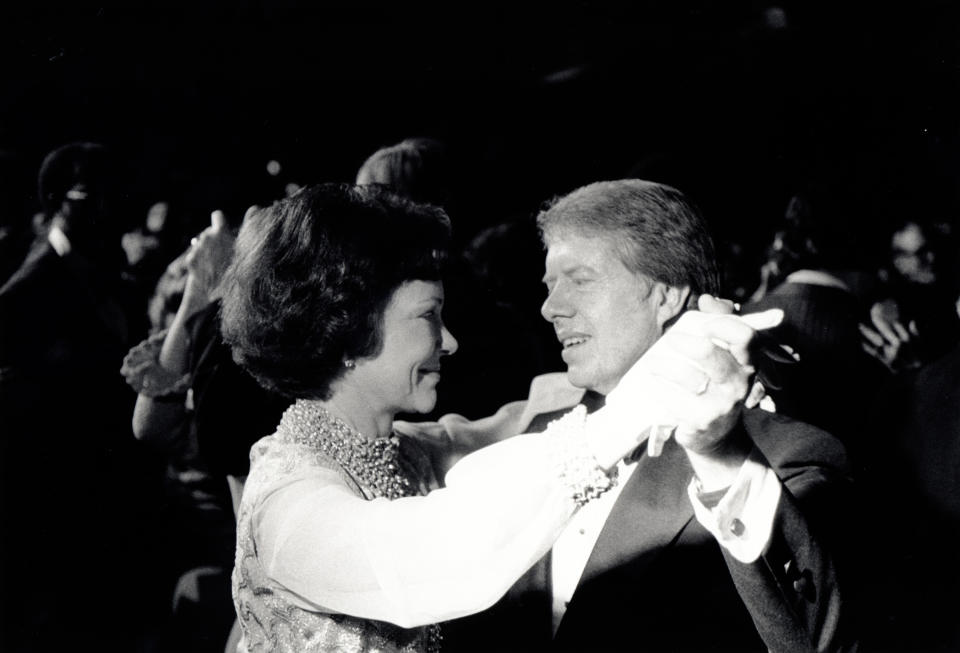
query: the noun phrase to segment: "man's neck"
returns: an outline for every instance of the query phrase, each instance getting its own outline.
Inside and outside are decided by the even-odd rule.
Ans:
[[[587,413],[591,413],[603,407],[606,401],[606,396],[603,394],[594,390],[588,389],[584,392],[581,402],[587,409]]]

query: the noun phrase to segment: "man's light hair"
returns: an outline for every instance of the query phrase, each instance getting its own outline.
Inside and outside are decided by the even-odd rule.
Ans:
[[[577,189],[553,202],[538,215],[537,224],[546,245],[555,236],[570,232],[608,237],[624,265],[630,270],[675,287],[689,286],[694,296],[706,293],[716,295],[719,291],[719,276],[714,248],[707,225],[697,208],[677,189],[658,183],[635,179],[591,183]]]

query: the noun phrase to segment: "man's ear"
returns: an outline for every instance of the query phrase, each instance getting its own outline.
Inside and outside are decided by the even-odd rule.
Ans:
[[[673,319],[677,317],[685,310],[690,294],[690,290],[689,286],[677,287],[657,282],[654,291],[657,302],[657,323],[659,328],[662,332],[668,323],[672,323]]]

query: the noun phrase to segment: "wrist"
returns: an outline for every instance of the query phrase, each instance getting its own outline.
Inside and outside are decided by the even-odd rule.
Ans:
[[[204,283],[197,279],[197,278],[192,272],[187,279],[181,304],[181,309],[187,317],[206,307],[211,301],[210,294]]]
[[[167,332],[163,331],[148,338],[130,350],[125,358],[120,370],[126,381],[138,394],[155,399],[165,397],[181,397],[185,395],[190,385],[190,376],[182,371],[171,370],[161,363],[162,349],[166,342]]]
[[[752,449],[752,444],[747,436],[740,428],[735,428],[709,450],[701,451],[685,450],[695,474],[699,482],[699,487],[702,492],[709,492],[729,487],[736,479],[744,463],[747,459]]]
[[[589,427],[590,436],[587,440],[590,453],[600,467],[609,470],[615,468],[618,462],[634,448],[638,445],[640,438],[639,429],[625,420],[618,418],[608,407],[604,407],[586,416],[585,424]]]
[[[562,417],[549,424],[547,430],[553,443],[553,453],[558,479],[576,505],[581,506],[601,496],[617,484],[617,469],[615,464],[608,466],[597,459],[596,455],[595,438],[587,437],[588,432],[586,408],[581,404]]]

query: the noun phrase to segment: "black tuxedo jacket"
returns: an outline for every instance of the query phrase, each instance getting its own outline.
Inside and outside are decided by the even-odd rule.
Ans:
[[[731,557],[696,519],[686,489],[694,474],[682,449],[670,440],[659,458],[643,455],[608,517],[555,637],[551,637],[550,555],[545,556],[490,611],[451,625],[452,644],[459,650],[668,651],[835,651],[856,648],[856,635],[846,593],[842,588],[837,562],[844,558],[842,528],[849,501],[849,487],[844,450],[837,440],[814,427],[759,410],[746,411],[739,427],[752,439],[784,484],[770,545],[757,561],[746,565]],[[530,431],[541,430],[557,413],[535,417]]]

